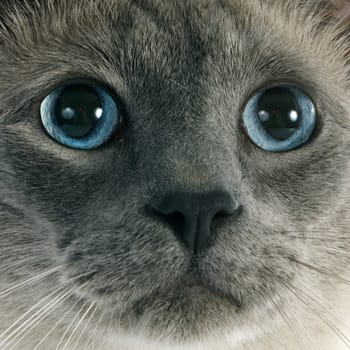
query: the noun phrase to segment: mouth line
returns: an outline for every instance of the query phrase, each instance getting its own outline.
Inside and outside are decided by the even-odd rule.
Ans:
[[[243,305],[239,298],[232,293],[226,291],[221,288],[217,287],[202,277],[201,273],[198,268],[198,261],[199,257],[193,256],[191,260],[190,266],[187,272],[183,277],[177,284],[177,288],[186,287],[198,287],[203,288],[211,293],[216,296],[227,301],[228,301],[238,309],[241,309]]]
[[[234,309],[236,313],[242,309],[242,304],[235,296],[220,289],[214,287],[206,283],[199,278],[191,281],[186,275],[183,279],[176,283],[172,284],[172,287],[165,289],[161,291],[159,290],[138,300],[133,304],[132,308],[134,315],[139,317],[143,315],[150,299],[155,299],[157,295],[161,297],[166,299],[168,292],[170,295],[173,288],[181,293],[188,288],[194,290],[195,288],[199,288],[203,289],[207,292],[211,293],[215,298],[220,299],[229,303]]]
[[[195,288],[197,287],[202,288],[215,296],[227,301],[234,306],[237,310],[242,308],[242,302],[236,297],[231,293],[225,291],[212,285],[201,278],[200,274],[193,274],[193,272],[183,277],[184,278],[177,283],[177,287],[180,290],[184,288]]]

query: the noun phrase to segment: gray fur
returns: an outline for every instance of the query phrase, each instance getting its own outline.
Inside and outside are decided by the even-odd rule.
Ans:
[[[1,5],[0,56],[0,345],[19,324],[4,335],[4,331],[41,299],[60,286],[66,286],[60,291],[75,290],[74,294],[56,307],[19,342],[5,349],[33,349],[59,319],[64,319],[43,341],[41,349],[75,349],[86,349],[89,341],[93,349],[156,349],[179,345],[183,349],[300,349],[300,341],[306,349],[319,349],[329,338],[333,348],[345,346],[328,326],[316,315],[320,313],[343,331],[350,309],[349,287],[350,239],[349,232],[350,202],[350,120],[347,22],[339,2],[336,7],[325,1],[300,0],[191,0],[39,0],[35,1],[6,1]],[[99,82],[115,93],[123,109],[124,126],[121,137],[96,150],[80,151],[67,148],[50,139],[41,126],[39,112],[40,101],[56,86],[65,81],[77,79]],[[259,150],[247,138],[241,126],[242,109],[253,92],[276,81],[290,82],[304,88],[316,103],[319,121],[317,131],[310,143],[292,152],[275,154]],[[243,209],[240,215],[214,221],[215,240],[210,248],[194,262],[168,226],[148,215],[146,207],[168,191],[206,192],[222,187],[238,198]],[[2,291],[56,266],[59,271],[7,294]],[[86,318],[70,340],[69,335],[90,305]],[[79,315],[65,335],[67,328],[80,309]],[[196,283],[199,277],[205,281],[207,288]],[[69,283],[75,276],[86,275]]]

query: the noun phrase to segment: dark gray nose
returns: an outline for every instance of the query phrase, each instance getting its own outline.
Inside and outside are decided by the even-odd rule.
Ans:
[[[175,234],[190,250],[196,254],[200,253],[208,247],[212,237],[211,223],[216,217],[233,215],[239,210],[239,206],[236,200],[228,193],[224,191],[215,191],[208,193],[180,193],[168,194],[156,205],[152,208],[160,214],[175,228]]]

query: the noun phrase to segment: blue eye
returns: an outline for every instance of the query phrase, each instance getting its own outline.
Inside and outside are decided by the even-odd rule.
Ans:
[[[285,85],[270,88],[262,91],[249,100],[243,113],[243,121],[244,127],[249,137],[253,143],[265,151],[276,152],[280,152],[289,151],[297,148],[307,142],[310,138],[316,126],[316,114],[315,107],[311,99],[301,89],[291,86]]]
[[[120,123],[120,117],[117,105],[109,93],[95,86],[84,84],[74,84],[59,88],[52,92],[45,98],[41,104],[41,118],[43,126],[50,136],[57,141],[62,144],[72,148],[86,150],[96,148],[108,141],[112,137]]]

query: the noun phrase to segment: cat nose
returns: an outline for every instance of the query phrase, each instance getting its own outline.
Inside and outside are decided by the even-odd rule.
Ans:
[[[163,197],[159,204],[152,208],[158,213],[175,228],[175,234],[185,245],[189,250],[195,254],[202,252],[208,247],[211,241],[213,233],[211,227],[213,220],[219,217],[230,216],[236,213],[240,207],[234,197],[225,191],[215,191],[208,193],[178,193],[168,194]]]

